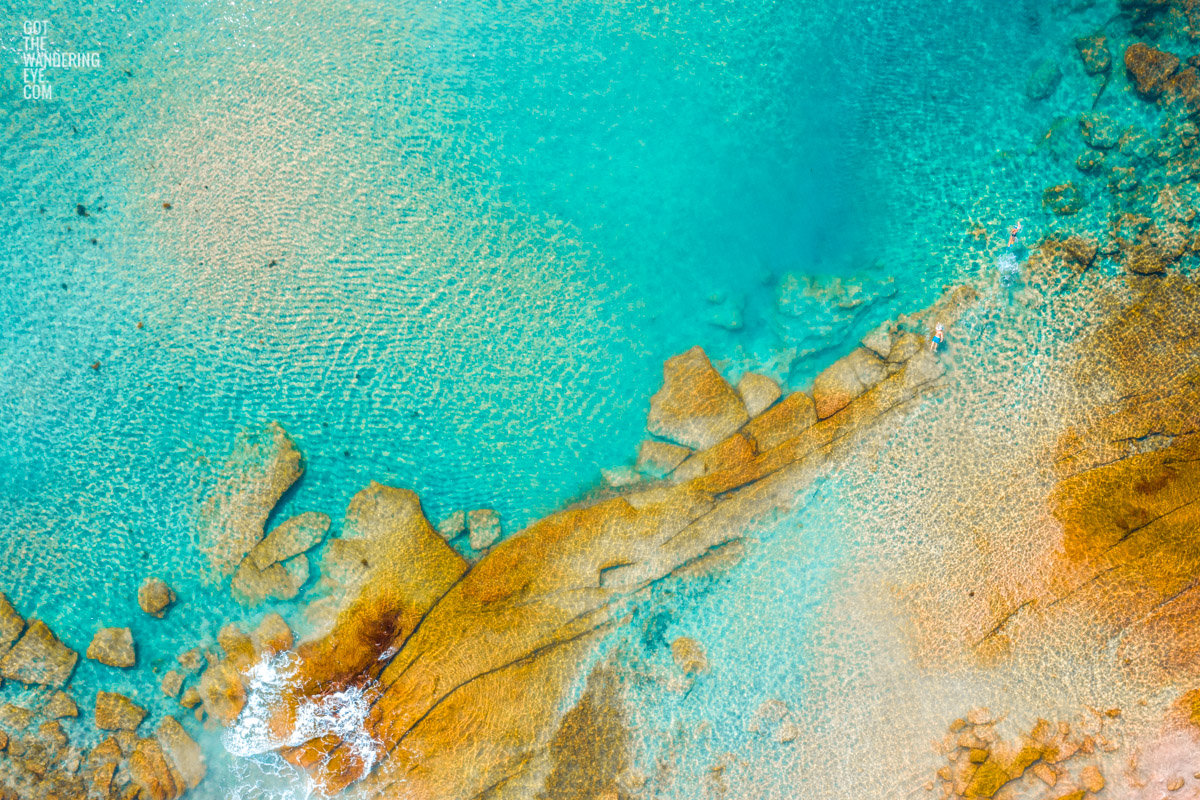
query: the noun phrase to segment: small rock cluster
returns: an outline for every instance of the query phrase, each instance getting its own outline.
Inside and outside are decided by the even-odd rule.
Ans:
[[[174,717],[165,717],[152,735],[141,737],[137,732],[146,717],[146,710],[120,693],[99,691],[94,701],[95,727],[112,734],[88,752],[72,744],[60,720],[79,716],[79,706],[66,690],[79,655],[61,642],[41,620],[24,621],[5,596],[0,594],[0,673],[4,678],[42,689],[40,705],[33,709],[10,704],[0,707],[0,798],[87,798],[134,800],[174,800],[199,784],[206,772],[205,760],[197,744]],[[110,666],[125,668],[134,666],[136,659],[130,628],[107,628],[98,631],[87,651],[88,657]],[[160,617],[175,595],[163,582],[150,578],[139,593],[139,604],[148,613]]]
[[[256,606],[269,599],[288,600],[295,598],[310,577],[310,565],[306,553],[322,542],[331,524],[330,518],[321,512],[306,512],[286,520],[257,542],[239,564],[233,575],[232,586],[234,597],[245,605]]]
[[[1089,709],[1082,719],[1074,724],[1063,721],[1055,723],[1040,718],[1029,732],[1007,741],[996,732],[1000,721],[986,708],[977,708],[952,723],[939,748],[948,762],[937,770],[937,780],[925,783],[925,790],[937,793],[944,800],[979,800],[1017,795],[1042,800],[1083,800],[1102,791],[1107,782],[1096,761],[1099,754],[1114,752],[1119,748],[1107,730],[1120,715],[1119,708],[1101,712]]]

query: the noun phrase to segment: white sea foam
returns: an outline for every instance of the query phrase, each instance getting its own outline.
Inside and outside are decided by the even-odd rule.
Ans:
[[[1020,264],[1015,255],[1011,252],[1006,252],[998,258],[996,265],[998,273],[1006,285],[1019,276],[1020,270]]]
[[[254,666],[248,675],[247,701],[235,724],[226,730],[222,738],[225,749],[233,755],[253,760],[263,767],[273,766],[273,759],[264,760],[263,756],[282,747],[295,746],[315,738],[331,734],[338,736],[362,762],[364,774],[371,769],[377,759],[378,744],[365,729],[365,721],[370,709],[368,690],[353,687],[303,702],[297,709],[295,723],[289,736],[282,738],[271,731],[268,724],[272,713],[295,676],[298,664],[294,653],[285,653],[265,658]]]

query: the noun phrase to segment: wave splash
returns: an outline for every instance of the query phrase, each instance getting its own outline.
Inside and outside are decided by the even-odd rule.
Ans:
[[[265,658],[253,666],[248,676],[246,703],[236,722],[223,733],[222,742],[226,750],[233,755],[258,761],[258,757],[285,747],[296,746],[315,738],[333,734],[340,738],[362,762],[364,775],[371,770],[378,756],[379,744],[367,731],[364,724],[371,707],[369,687],[350,687],[341,691],[306,700],[297,707],[295,723],[289,735],[285,739],[270,730],[269,723],[272,713],[295,677],[299,661],[294,653],[287,652]]]

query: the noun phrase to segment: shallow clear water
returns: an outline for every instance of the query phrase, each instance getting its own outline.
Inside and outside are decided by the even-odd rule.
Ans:
[[[125,689],[161,714],[173,708],[149,680],[183,650],[245,612],[203,577],[195,537],[196,511],[240,429],[275,418],[295,437],[308,469],[274,516],[319,509],[338,521],[352,494],[371,480],[415,489],[434,521],[459,508],[495,507],[508,534],[599,483],[601,469],[632,461],[664,358],[700,343],[732,380],[754,367],[800,389],[875,324],[931,302],[945,285],[993,267],[1005,225],[1023,217],[1030,242],[1053,221],[1040,207],[1041,188],[1073,175],[1078,144],[1056,151],[1042,139],[1054,118],[1090,107],[1070,39],[1111,17],[1112,4],[851,2],[416,4],[318,2],[14,5],[0,15],[6,66],[0,76],[0,272],[0,585],[24,615],[43,617],[80,652],[99,625],[133,625],[141,662],[122,675],[84,659],[74,686]],[[775,538],[801,548],[745,572],[788,597],[788,648],[802,665],[838,540],[810,520],[803,546],[790,527]],[[55,72],[52,103],[20,99],[19,27],[26,15],[49,20],[52,47],[101,52],[101,69]],[[691,612],[716,653],[781,634],[743,599],[745,618],[722,619],[719,601]],[[147,573],[167,579],[183,601],[163,625],[136,610],[136,587]],[[1060,62],[1065,78],[1048,101],[1030,102],[1023,91],[1031,69],[1047,56]]]

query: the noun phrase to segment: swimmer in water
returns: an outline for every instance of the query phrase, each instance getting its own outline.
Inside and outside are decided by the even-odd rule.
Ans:
[[[944,329],[942,323],[936,323],[934,335],[931,340],[931,351],[936,352],[939,345],[944,341]]]
[[[1020,219],[1015,226],[1009,229],[1009,236],[1008,247],[1011,248],[1015,242],[1019,233],[1021,232],[1022,228]]]

